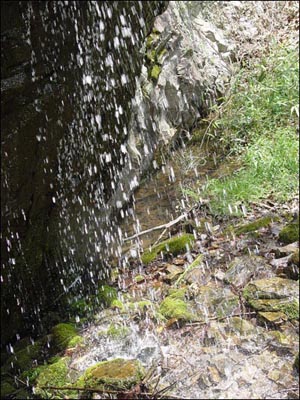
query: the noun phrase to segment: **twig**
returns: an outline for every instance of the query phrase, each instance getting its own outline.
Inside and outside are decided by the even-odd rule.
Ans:
[[[158,241],[160,241],[167,230],[167,228],[165,228],[158,238],[153,245],[154,246],[160,242]]]
[[[40,389],[47,390],[62,390],[62,391],[66,390],[83,391],[95,393],[112,394],[120,394],[124,393],[125,395],[125,390],[111,390],[105,389],[107,390],[96,388],[87,388],[68,386],[69,387],[62,386],[64,387],[50,386],[40,386]],[[155,394],[148,392],[142,392],[141,395],[148,396],[155,396],[153,398],[157,399],[156,394]],[[172,396],[168,395],[168,399],[183,399],[182,397]],[[172,387],[176,382],[169,386]],[[170,388],[168,387],[162,390],[168,389]]]
[[[136,234],[131,236],[124,239],[124,242],[127,241],[131,240],[143,235],[151,232],[157,230],[168,228],[174,225],[183,219],[186,218],[191,211],[199,205],[197,204],[193,206],[189,209],[189,210],[182,214],[180,216],[173,220],[165,224],[159,225],[137,233]]]

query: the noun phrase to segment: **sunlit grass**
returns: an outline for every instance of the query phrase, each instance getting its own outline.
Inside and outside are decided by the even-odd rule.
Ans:
[[[295,134],[290,132],[289,128],[284,128],[276,130],[272,137],[259,137],[253,144],[249,145],[242,157],[245,166],[235,174],[222,180],[216,179],[208,181],[206,192],[210,197],[212,210],[216,212],[229,213],[234,210],[234,206],[251,201],[255,201],[272,195],[273,200],[282,201],[287,200],[298,192],[299,173],[298,156],[298,140]]]
[[[298,49],[291,49],[275,46],[270,54],[259,63],[241,71],[229,94],[223,105],[215,107],[215,113],[214,133],[210,133],[226,152],[228,156],[238,158],[241,162],[242,167],[235,173],[223,179],[209,179],[203,194],[210,199],[212,211],[219,213],[226,214],[236,211],[238,205],[270,196],[277,201],[286,201],[297,193],[299,188],[299,148],[297,128],[299,112],[299,72]]]

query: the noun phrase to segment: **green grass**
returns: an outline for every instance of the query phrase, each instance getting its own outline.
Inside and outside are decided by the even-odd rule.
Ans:
[[[216,213],[226,214],[230,213],[239,214],[238,205],[270,196],[277,201],[286,201],[297,193],[299,188],[299,149],[297,129],[297,124],[299,112],[299,74],[298,49],[285,48],[276,46],[259,64],[254,65],[250,68],[241,70],[227,98],[221,106],[215,106],[217,112],[214,123],[214,140],[219,141],[219,146],[226,150],[228,156],[233,156],[241,161],[242,167],[230,176],[223,179],[209,179],[202,195],[210,198],[212,211]]]

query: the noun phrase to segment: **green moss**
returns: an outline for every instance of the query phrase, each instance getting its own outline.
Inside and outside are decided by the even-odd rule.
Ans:
[[[110,307],[114,309],[119,309],[120,311],[124,311],[125,308],[123,303],[122,301],[118,299],[114,299],[111,303]]]
[[[167,52],[167,49],[165,48],[163,49],[158,53],[157,54],[157,60],[158,64],[162,64],[163,58]]]
[[[179,298],[173,295],[166,297],[161,303],[159,309],[159,313],[168,319],[175,319],[183,321],[192,321],[196,319],[195,315],[192,314],[188,309],[188,304],[180,298]]]
[[[42,389],[42,387],[47,386],[51,386],[64,387],[71,384],[68,378],[68,365],[70,358],[65,356],[55,363],[45,366],[39,374],[36,381],[35,394],[43,397],[41,398],[47,398],[52,397],[52,393],[47,390]],[[73,391],[64,391],[64,395],[70,398],[77,398],[77,393]]]
[[[141,275],[136,275],[138,276],[135,276],[134,280],[138,283],[144,282],[145,281],[145,277]]]
[[[178,289],[171,288],[168,293],[168,297],[171,299],[177,299],[184,300],[185,298],[186,292],[187,292],[186,288],[182,288]]]
[[[82,377],[77,381],[76,386],[83,387],[92,388],[96,387],[100,389],[105,387],[106,389],[111,388],[118,390],[129,389],[140,382],[143,378],[145,374],[144,370],[141,364],[138,360],[132,360],[116,359],[114,360],[101,362],[87,369]]]
[[[101,336],[109,336],[116,339],[119,338],[123,338],[129,335],[130,333],[130,329],[124,326],[120,326],[113,324],[111,324],[107,330],[102,331],[98,332],[98,335]]]
[[[280,218],[273,216],[265,216],[254,221],[241,226],[236,228],[235,231],[236,235],[238,235],[255,231],[261,228],[266,227],[275,220],[277,220]]]
[[[281,311],[291,320],[298,320],[299,318],[299,302],[295,300],[290,302],[278,304],[275,308],[276,311]]]
[[[25,380],[26,381],[28,380],[29,383],[32,384],[36,381],[38,377],[45,367],[46,369],[47,367],[46,365],[42,365],[42,366],[35,367],[23,372],[21,375],[21,379]]]
[[[103,285],[99,288],[97,296],[99,300],[105,307],[108,307],[112,305],[113,300],[117,299],[117,292],[116,288],[113,287],[108,285]]]
[[[284,243],[285,244],[287,244],[295,242],[299,240],[299,216],[297,222],[293,223],[292,223],[288,225],[280,231],[279,236],[280,241]]]
[[[159,38],[159,34],[158,34],[154,32],[152,32],[147,38],[146,43],[146,47],[149,48],[153,46],[154,42],[156,42],[158,39]]]
[[[156,58],[156,51],[153,49],[151,49],[147,51],[146,56],[149,61],[153,63],[155,62]]]
[[[81,299],[71,303],[70,306],[70,311],[72,315],[77,315],[80,317],[85,317],[89,312],[91,307],[89,306],[85,300]]]
[[[84,343],[84,338],[81,336],[77,335],[73,337],[68,343],[68,348],[74,347],[78,345],[80,345]]]
[[[58,324],[52,328],[53,342],[53,347],[60,351],[63,350],[68,347],[73,338],[77,337],[77,331],[73,325],[68,323],[62,323]]]
[[[288,301],[277,299],[251,299],[249,296],[247,300],[247,293],[244,292],[244,296],[251,307],[258,311],[273,312],[281,312],[285,314],[290,320],[294,320],[299,319],[299,304],[297,300],[292,301]]]
[[[161,66],[160,66],[157,64],[156,64],[151,68],[150,77],[154,80],[158,80],[158,78],[161,72]]]
[[[141,259],[144,264],[148,264],[156,258],[159,253],[165,254],[170,253],[175,256],[182,252],[187,251],[187,246],[191,246],[195,240],[193,234],[184,234],[180,236],[173,237],[153,247],[150,251],[146,251],[141,258]]]

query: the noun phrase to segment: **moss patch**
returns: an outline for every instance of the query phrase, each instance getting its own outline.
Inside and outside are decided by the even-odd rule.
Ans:
[[[53,346],[60,351],[70,346],[72,347],[72,341],[76,336],[78,339],[77,331],[73,325],[68,323],[62,323],[58,324],[52,328],[53,342]],[[77,338],[75,341],[78,340]]]
[[[194,242],[194,236],[191,234],[182,234],[184,235],[174,237],[167,240],[153,247],[150,251],[146,251],[141,258],[141,259],[144,264],[148,264],[156,258],[159,253],[165,254],[170,253],[175,256],[182,252],[186,251],[188,246],[190,247]]]
[[[273,216],[265,216],[254,221],[243,225],[234,229],[234,230],[237,236],[238,235],[255,231],[260,229],[261,228],[266,227],[275,220],[277,220],[280,218]]]
[[[61,387],[66,386],[71,384],[67,376],[68,372],[68,363],[70,359],[69,357],[64,357],[55,363],[45,366],[39,374],[36,381],[35,393],[43,398],[48,397],[46,398],[52,397],[52,394],[47,390],[42,389],[42,387],[47,386],[54,386]],[[77,393],[73,391],[64,391],[64,395],[69,396],[69,398],[77,398]]]
[[[298,320],[299,318],[299,302],[295,300],[295,301],[290,302],[286,303],[282,303],[278,304],[275,306],[275,310],[281,311],[291,320]]]
[[[83,345],[84,341],[84,338],[81,336],[77,335],[73,337],[68,343],[68,347],[74,347],[78,345]]]
[[[185,288],[177,290],[170,290],[169,294],[161,303],[159,309],[160,314],[167,319],[174,319],[182,321],[193,321],[198,318],[193,313],[189,311],[188,303],[184,301],[185,295]]]
[[[299,218],[298,216],[297,222],[289,224],[280,231],[279,236],[279,240],[285,244],[287,244],[295,242],[299,240]]]
[[[113,299],[115,300],[112,300],[110,307],[114,309],[117,309],[121,311],[124,311],[125,308],[123,303],[122,301],[118,299]]]
[[[103,285],[98,289],[98,293],[97,296],[100,302],[106,307],[107,307],[111,306],[112,302],[117,299],[117,292],[116,288],[113,287],[108,285]]]
[[[155,80],[158,80],[158,78],[161,72],[161,67],[159,65],[155,64],[152,68],[151,70],[150,77]]]
[[[134,281],[135,279],[136,283],[141,283],[145,281],[145,277],[141,275],[137,275],[136,277],[135,275]]]
[[[141,364],[138,360],[132,360],[116,359],[114,360],[101,362],[87,369],[82,377],[80,377],[76,385],[89,388],[112,388],[116,390],[129,389],[140,382],[143,378],[145,374],[144,370]]]

